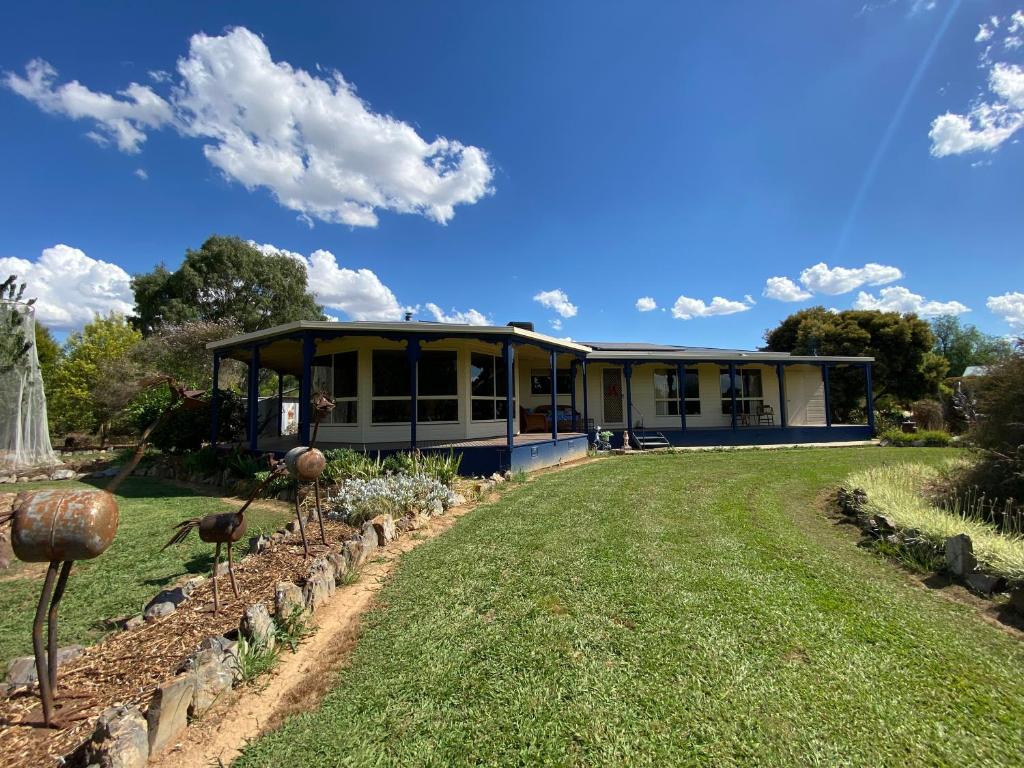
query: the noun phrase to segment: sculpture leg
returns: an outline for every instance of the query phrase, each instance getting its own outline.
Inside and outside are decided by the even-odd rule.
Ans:
[[[240,594],[238,589],[233,571],[232,543],[230,540],[227,544],[227,555],[228,571],[231,585],[236,599],[240,597]]]
[[[42,636],[42,625],[47,613],[47,608],[54,585],[60,563],[59,561],[51,561],[46,575],[41,596],[37,608],[33,625],[32,636],[40,694],[43,710],[43,719],[47,727],[51,725],[53,710],[53,700],[48,671],[48,666],[44,657],[45,653]]]
[[[49,681],[52,695],[56,697],[57,687],[58,652],[57,643],[57,618],[58,606],[63,596],[73,561],[64,561],[51,601],[47,619],[48,639],[48,667]]]
[[[298,499],[298,492],[296,492],[295,503],[295,508],[302,542],[304,551],[304,558],[309,556],[308,544],[305,531],[305,527]]]
[[[214,614],[216,615],[219,611],[219,601],[217,579],[217,572],[219,567],[221,548],[221,543],[217,542],[215,550],[215,557],[212,576],[212,586],[214,605]]]
[[[323,520],[323,514],[321,504],[319,478],[314,481],[316,512],[321,534],[322,542],[326,546],[327,542]]]

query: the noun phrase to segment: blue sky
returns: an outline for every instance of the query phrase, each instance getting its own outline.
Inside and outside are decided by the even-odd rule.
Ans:
[[[764,330],[803,306],[876,306],[933,312],[953,310],[990,333],[1024,332],[1023,183],[1024,1],[942,0],[810,1],[805,2],[655,3],[243,4],[22,4],[8,9],[0,37],[0,163],[0,269],[25,274],[51,326],[73,330],[93,313],[130,304],[124,277],[164,263],[173,268],[211,233],[234,234],[303,258],[320,297],[334,317],[388,317],[414,306],[420,319],[534,320],[541,331],[577,339],[633,339],[708,346],[756,346]]]

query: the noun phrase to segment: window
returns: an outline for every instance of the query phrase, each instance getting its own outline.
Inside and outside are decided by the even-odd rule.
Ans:
[[[679,409],[678,373],[676,369],[667,369],[655,369],[654,379],[655,414],[661,416],[679,416]],[[683,396],[687,415],[700,415],[699,385],[698,376],[696,369],[685,369],[684,374],[685,378]]]
[[[458,422],[458,398],[457,353],[444,351],[422,351],[418,367],[418,405],[417,420],[421,422]],[[372,423],[401,423],[410,421],[411,394],[410,369],[407,353],[403,350],[374,350],[373,355],[372,386]]]
[[[756,412],[763,403],[763,394],[761,374],[761,369],[737,369],[735,378],[736,386],[737,413],[751,414]],[[722,413],[731,415],[731,401],[730,378],[728,369],[724,368],[720,370],[720,384],[722,396]]]
[[[331,422],[337,424],[356,424],[358,420],[357,414],[358,408],[358,352],[350,351],[333,355],[333,395],[335,402],[335,408],[331,415]]]
[[[551,395],[551,380],[550,369],[533,369],[531,373],[531,395]],[[557,379],[557,393],[559,396],[564,395],[569,395],[572,388],[572,379],[569,369],[560,369],[556,371]]]
[[[507,418],[506,402],[507,376],[504,358],[484,353],[471,353],[471,417],[473,421],[503,420]]]

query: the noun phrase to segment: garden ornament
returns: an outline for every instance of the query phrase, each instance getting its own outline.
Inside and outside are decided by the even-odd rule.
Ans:
[[[323,520],[321,505],[319,480],[326,465],[326,459],[323,453],[315,447],[320,423],[335,407],[334,403],[324,392],[319,392],[314,395],[312,403],[314,428],[309,446],[301,446],[293,448],[286,453],[284,460],[288,473],[299,483],[312,483],[314,487],[316,511],[323,544],[327,543]],[[299,495],[297,491],[295,499],[295,508],[305,557],[309,556],[308,542],[305,531],[305,525],[299,504]]]
[[[213,611],[215,615],[219,612],[219,597],[217,579],[217,572],[219,568],[222,544],[226,544],[228,572],[231,585],[236,600],[240,595],[233,571],[232,545],[245,535],[247,528],[244,514],[253,501],[271,482],[285,474],[285,464],[269,456],[270,474],[254,488],[238,512],[213,513],[200,518],[186,520],[176,525],[176,531],[163,549],[182,542],[186,539],[193,529],[198,529],[198,534],[201,541],[216,544],[212,575]]]
[[[107,550],[113,541],[119,522],[118,504],[113,494],[137,466],[144,454],[151,434],[165,422],[174,408],[183,403],[195,402],[201,393],[175,386],[171,380],[164,378],[143,384],[167,383],[171,391],[171,401],[158,418],[146,428],[132,457],[102,490],[46,490],[22,492],[15,499],[11,511],[0,517],[0,525],[12,521],[11,542],[15,556],[24,562],[49,562],[33,624],[32,637],[42,708],[42,723],[48,727],[64,727],[55,716],[55,697],[57,686],[57,624],[59,604],[64,594],[72,566],[75,561],[93,559]],[[47,626],[47,642],[44,648],[41,628],[45,619]],[[74,708],[59,713],[67,719],[74,719]]]

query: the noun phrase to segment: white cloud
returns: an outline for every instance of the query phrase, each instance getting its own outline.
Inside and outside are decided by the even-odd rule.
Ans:
[[[187,55],[177,61],[178,78],[167,101],[148,87],[133,83],[116,97],[94,92],[76,82],[55,86],[56,70],[41,59],[30,61],[25,78],[7,72],[4,84],[49,112],[95,121],[91,137],[103,143],[113,138],[123,152],[138,152],[148,130],[171,125],[182,135],[206,140],[203,149],[206,158],[226,176],[250,189],[266,188],[281,204],[309,222],[315,219],[357,226],[376,226],[378,210],[420,214],[442,224],[452,219],[456,205],[474,203],[492,192],[493,169],[484,150],[442,137],[426,142],[410,124],[373,111],[339,72],[311,73],[274,60],[261,38],[240,26],[220,36],[193,35]]]
[[[436,304],[429,302],[424,305],[436,322],[446,323],[476,325],[490,325],[490,319],[478,311],[472,308],[464,312],[453,309],[448,315]]]
[[[566,293],[560,289],[541,291],[534,296],[533,300],[539,303],[544,307],[553,310],[558,313],[561,317],[566,318],[574,317],[578,311],[578,307],[570,302]]]
[[[657,309],[657,304],[654,298],[647,296],[637,298],[635,305],[636,309],[641,312],[648,312]]]
[[[329,308],[343,311],[350,320],[371,320],[394,321],[403,319],[406,308],[400,305],[394,293],[369,269],[351,269],[339,266],[335,255],[329,251],[321,249],[314,251],[308,259],[301,254],[279,248],[270,244],[251,243],[263,253],[284,255],[299,261],[306,267],[309,287],[319,303]]]
[[[27,284],[26,297],[36,297],[36,316],[43,324],[58,330],[72,330],[80,328],[98,314],[105,315],[113,311],[125,315],[132,313],[134,303],[129,274],[118,265],[88,257],[82,250],[61,244],[43,250],[38,260],[34,261],[12,257],[0,258],[0,275],[15,274]]]
[[[148,173],[142,168],[138,168],[133,172],[136,177],[142,180],[148,180]]]
[[[793,302],[806,300],[812,297],[812,293],[801,288],[794,283],[790,278],[782,276],[775,276],[767,279],[762,295],[768,298],[786,302]]]
[[[987,85],[991,95],[987,98],[979,97],[973,101],[968,110],[962,113],[950,111],[933,119],[929,132],[931,142],[930,153],[937,158],[973,152],[993,152],[1009,140],[1024,126],[1024,71],[1019,65],[991,61],[991,53],[995,44],[994,37],[1000,25],[1000,18],[993,16],[979,27],[975,40],[987,44],[980,57],[980,66],[988,70]],[[1024,11],[1017,11],[1009,17],[1002,43],[1003,50],[1011,51],[1024,46]]]
[[[67,116],[72,119],[87,119],[95,122],[96,130],[86,135],[102,144],[114,140],[121,152],[138,153],[147,136],[144,130],[162,127],[173,120],[172,106],[150,88],[133,82],[115,96],[108,94],[95,92],[75,80],[54,88],[57,71],[48,63],[40,59],[34,59],[27,64],[25,78],[9,72],[4,74],[3,84],[11,90],[34,103],[46,112]]]
[[[706,304],[703,300],[691,298],[684,296],[679,296],[671,309],[674,318],[688,320],[697,317],[703,317],[733,314],[749,310],[752,305],[740,301],[730,300],[718,296],[714,296],[710,304]]]
[[[562,330],[563,322],[561,318],[555,318],[550,321],[550,324],[553,330],[558,331]]]
[[[859,268],[849,268],[841,267],[829,268],[826,263],[822,262],[801,271],[800,281],[809,291],[831,295],[843,294],[865,285],[877,286],[899,280],[903,275],[898,268],[870,262]]]
[[[1000,317],[1012,327],[1015,331],[1024,332],[1024,292],[1009,292],[1003,295],[987,297],[986,307],[993,313]]]
[[[958,315],[971,311],[967,306],[957,301],[949,301],[943,302],[931,300],[926,300],[923,296],[915,294],[900,285],[881,289],[878,297],[866,292],[859,292],[853,305],[854,309],[907,313],[914,313],[923,317],[930,317],[942,315]]]

